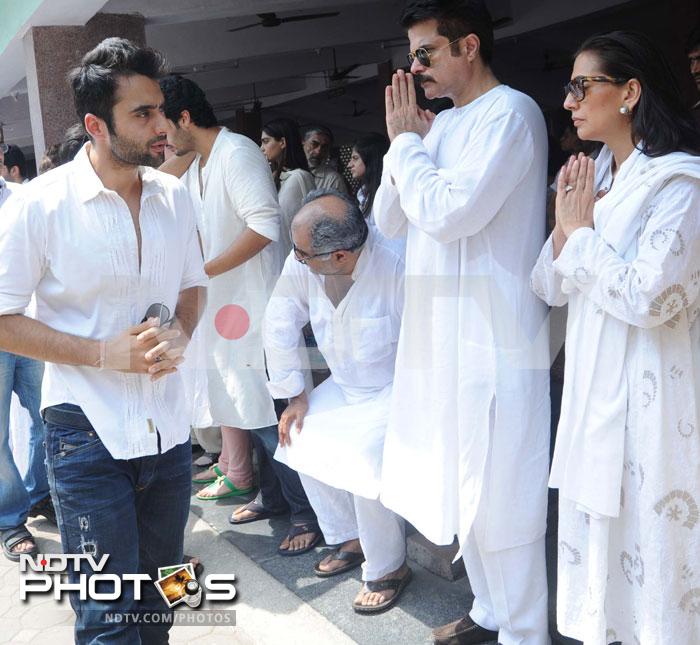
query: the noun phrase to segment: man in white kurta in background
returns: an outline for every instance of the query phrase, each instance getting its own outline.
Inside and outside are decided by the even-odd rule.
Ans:
[[[327,543],[340,545],[316,565],[315,572],[320,578],[340,574],[362,563],[364,553],[363,578],[365,585],[352,604],[357,613],[377,613],[393,606],[412,575],[405,563],[404,521],[379,502],[382,455],[403,303],[403,262],[396,253],[376,243],[356,202],[338,192],[327,189],[311,192],[292,222],[293,252],[289,255],[265,313],[264,336],[270,382],[268,386],[274,398],[289,398],[289,404],[279,420],[280,447],[274,457],[298,471]],[[301,330],[309,322],[332,375],[307,396],[304,387]]]
[[[249,493],[253,486],[249,430],[275,425],[277,420],[272,399],[267,391],[261,331],[264,309],[279,272],[279,265],[272,244],[279,238],[280,214],[275,187],[265,158],[252,140],[217,125],[216,118],[201,89],[192,82],[172,75],[161,82],[168,121],[168,140],[180,158],[191,152],[197,153],[181,177],[196,201],[200,202],[198,227],[204,251],[205,270],[210,279],[208,303],[202,321],[209,366],[208,375],[209,405],[213,423],[222,427],[222,450],[219,464],[194,480],[211,485],[198,493],[197,498],[210,500]],[[178,175],[178,160],[174,158],[170,171]]]
[[[402,20],[410,41],[411,75],[398,70],[387,93],[387,123],[391,146],[385,159],[383,179],[373,207],[379,231],[390,237],[407,232],[406,296],[383,465],[382,500],[436,544],[451,544],[456,533],[475,599],[469,615],[434,631],[435,643],[479,643],[497,640],[503,645],[542,645],[548,642],[545,540],[549,438],[548,358],[545,308],[530,295],[529,276],[545,232],[546,134],[541,112],[530,98],[498,82],[489,66],[494,38],[487,10],[477,3],[424,0],[407,3]],[[456,106],[435,116],[416,106],[414,76],[429,98],[450,97]]]
[[[328,188],[344,193],[348,193],[348,187],[342,175],[328,164],[329,157],[333,143],[333,134],[327,127],[320,125],[312,125],[305,130],[303,138],[303,145],[310,171],[313,176],[317,189]]]

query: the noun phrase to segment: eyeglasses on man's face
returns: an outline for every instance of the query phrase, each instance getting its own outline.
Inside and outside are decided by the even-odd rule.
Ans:
[[[597,76],[584,76],[580,75],[570,80],[564,87],[564,94],[566,98],[570,94],[577,101],[581,101],[585,98],[586,92],[586,83],[593,82],[619,84],[624,83],[629,79],[626,79],[601,75]]]
[[[465,36],[461,36],[443,46],[437,48],[425,47],[420,47],[408,53],[407,58],[409,65],[413,65],[413,61],[417,59],[420,64],[424,67],[430,67],[432,63],[431,57],[437,52],[444,49],[457,42]]]
[[[310,255],[301,250],[293,244],[293,249],[296,260],[303,264],[307,264],[311,260],[330,255],[333,253],[340,251],[348,250],[350,249],[336,249],[321,253],[317,254]]]

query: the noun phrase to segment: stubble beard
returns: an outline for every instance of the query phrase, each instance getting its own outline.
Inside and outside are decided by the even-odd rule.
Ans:
[[[154,144],[165,140],[165,137],[157,137],[148,141],[143,148],[136,142],[125,137],[112,133],[110,143],[110,148],[113,159],[119,165],[128,167],[139,166],[159,167],[164,161],[164,152],[159,154],[154,154],[149,151],[150,147]]]

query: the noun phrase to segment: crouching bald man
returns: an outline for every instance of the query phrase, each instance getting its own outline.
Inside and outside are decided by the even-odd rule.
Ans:
[[[376,243],[357,205],[348,197],[330,189],[313,190],[293,220],[291,231],[293,247],[265,312],[264,338],[272,397],[290,399],[279,423],[280,446],[274,458],[297,470],[327,543],[339,546],[314,567],[320,578],[339,574],[363,563],[363,586],[352,605],[357,613],[379,613],[394,605],[412,575],[405,562],[404,520],[384,507],[378,499],[384,440],[403,302],[403,262],[394,252]],[[302,329],[309,322],[332,375],[307,396],[304,389]]]

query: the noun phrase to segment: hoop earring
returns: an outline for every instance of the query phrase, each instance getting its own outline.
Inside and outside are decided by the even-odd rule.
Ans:
[[[624,115],[628,115],[630,113],[630,109],[625,105],[624,105],[619,108],[619,110],[620,114]]]

